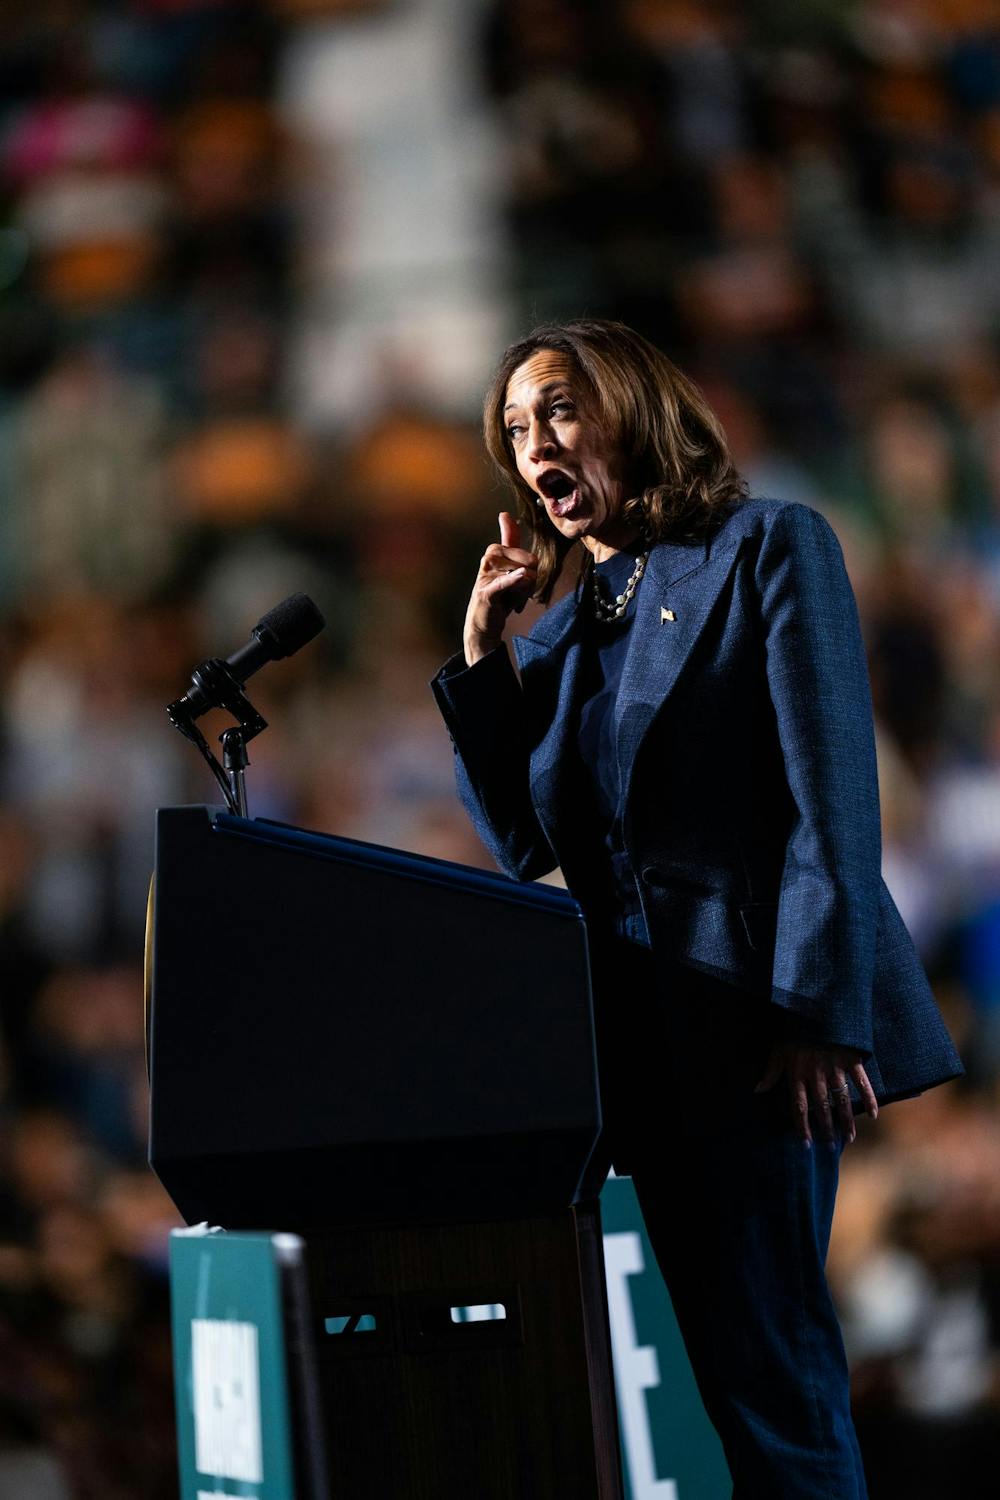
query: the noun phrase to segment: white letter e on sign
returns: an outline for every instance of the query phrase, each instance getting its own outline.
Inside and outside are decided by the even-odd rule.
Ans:
[[[648,1414],[644,1392],[661,1384],[656,1348],[637,1345],[635,1324],[627,1278],[645,1270],[640,1236],[634,1231],[604,1235],[604,1248],[615,1379],[632,1500],[678,1500],[678,1490],[674,1479],[657,1479]]]

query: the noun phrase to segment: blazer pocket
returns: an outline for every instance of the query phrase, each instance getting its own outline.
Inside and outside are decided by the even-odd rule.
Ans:
[[[778,905],[778,901],[751,901],[739,904],[740,915],[748,943],[755,953],[762,954],[773,952],[776,940]]]
[[[653,890],[667,892],[674,891],[696,897],[711,898],[721,898],[723,893],[716,888],[655,864],[647,864],[640,869],[642,883]]]

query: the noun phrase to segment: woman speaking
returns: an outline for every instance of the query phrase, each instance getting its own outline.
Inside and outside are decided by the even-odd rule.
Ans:
[[[824,1271],[842,1147],[855,1137],[855,1118],[962,1073],[910,937],[883,881],[872,703],[856,604],[835,534],[821,514],[800,503],[747,496],[717,420],[695,385],[650,343],[621,323],[581,320],[539,329],[506,351],[485,402],[485,444],[516,498],[483,558],[468,606],[463,649],[434,678],[433,689],[454,741],[459,794],[488,850],[511,878],[533,880],[558,866],[588,919],[607,1149],[618,1172],[630,1172],[706,1409],[722,1440],[739,1500],[864,1500],[865,1481],[850,1413],[846,1358]],[[534,597],[549,607],[527,637],[514,638],[519,675],[502,640],[507,616]],[[585,548],[576,583],[550,604],[564,564]],[[545,984],[524,953],[525,983]]]

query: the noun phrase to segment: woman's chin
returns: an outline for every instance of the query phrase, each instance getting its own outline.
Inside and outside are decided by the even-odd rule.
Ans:
[[[606,518],[602,519],[596,516],[588,505],[577,499],[571,507],[567,508],[564,514],[558,514],[553,506],[547,506],[546,512],[551,523],[566,541],[580,541],[590,545],[601,542],[609,529],[617,533],[617,528]]]
[[[550,512],[549,517],[554,527],[564,537],[569,540],[576,540],[581,539],[588,535],[594,518],[580,508],[575,514],[559,516]]]

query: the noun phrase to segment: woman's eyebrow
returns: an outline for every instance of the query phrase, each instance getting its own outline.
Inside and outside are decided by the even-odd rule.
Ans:
[[[549,382],[538,389],[537,396],[538,401],[543,399],[557,389],[563,388],[568,390],[568,382],[563,379],[558,379]],[[505,413],[510,410],[517,408],[522,404],[514,401],[506,403],[503,409]]]

